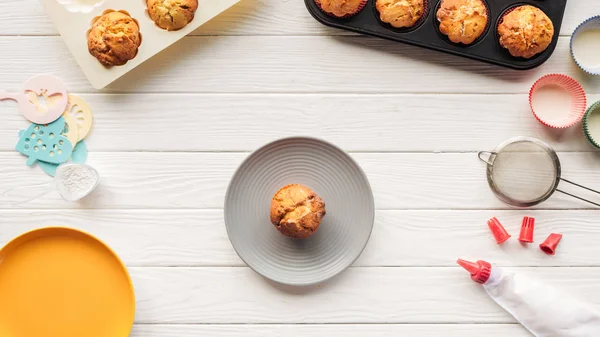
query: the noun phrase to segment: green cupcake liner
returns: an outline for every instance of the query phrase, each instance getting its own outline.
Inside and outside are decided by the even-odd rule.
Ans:
[[[598,101],[590,106],[587,110],[584,116],[583,121],[583,131],[585,136],[589,143],[593,145],[595,148],[600,149],[600,137],[597,136],[598,139],[594,139],[594,138],[591,133],[588,122],[591,115],[595,113],[600,113],[600,101]]]

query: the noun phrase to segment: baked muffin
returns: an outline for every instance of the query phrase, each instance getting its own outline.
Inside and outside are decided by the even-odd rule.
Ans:
[[[333,16],[341,18],[352,16],[358,13],[363,9],[367,2],[367,0],[314,0],[317,5],[326,13]]]
[[[529,5],[523,5],[512,10],[502,17],[498,26],[499,41],[501,46],[507,49],[513,57],[530,58],[546,50],[552,42],[555,32],[553,24],[549,17],[543,11],[536,7]]]
[[[139,46],[141,45],[141,37],[138,22],[125,12],[110,11],[104,13],[101,17],[96,18],[87,34],[88,46],[89,52],[101,62],[104,66],[119,66],[125,64],[137,55]]]
[[[183,28],[194,19],[195,12],[198,8],[198,0],[146,0],[148,12],[151,18],[159,27],[168,31],[175,31]]]
[[[476,40],[484,33],[488,23],[488,11],[485,3],[481,0],[442,0],[437,14],[437,18],[440,23],[439,28],[441,33],[448,36],[449,40],[454,43],[471,44]]]
[[[274,226],[284,235],[289,237],[301,239],[306,238],[315,233],[326,213],[325,204],[321,198],[315,194],[312,190],[305,186],[297,184],[292,184],[281,188],[274,196],[271,203],[270,218]]]
[[[388,23],[394,27],[399,28],[408,28],[412,27],[423,17],[426,8],[425,5],[424,0],[376,0],[376,7],[380,15],[381,21]]]

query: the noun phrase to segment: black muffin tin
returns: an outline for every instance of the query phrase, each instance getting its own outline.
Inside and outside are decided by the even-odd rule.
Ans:
[[[556,47],[566,6],[567,0],[529,0],[525,1],[505,0],[482,0],[486,3],[489,13],[488,27],[482,36],[471,45],[455,44],[439,31],[439,23],[436,16],[441,0],[428,0],[428,8],[422,19],[413,27],[406,29],[398,29],[379,20],[379,14],[375,6],[375,0],[369,0],[361,12],[354,16],[347,18],[336,18],[325,13],[316,5],[315,0],[305,0],[306,6],[313,17],[324,25],[419,46],[514,69],[523,70],[531,69],[539,66],[549,59]],[[529,59],[511,57],[509,52],[499,44],[499,37],[496,29],[500,19],[506,12],[518,6],[528,4],[536,6],[545,12],[553,22],[555,33],[551,45],[543,52]]]

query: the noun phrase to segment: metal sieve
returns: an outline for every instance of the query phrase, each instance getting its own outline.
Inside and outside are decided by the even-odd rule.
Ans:
[[[519,207],[532,207],[545,201],[556,192],[558,192],[600,207],[599,204],[559,189],[559,185],[561,182],[570,184],[589,191],[600,194],[600,192],[565,179],[561,177],[561,168],[560,161],[556,153],[549,145],[538,139],[530,137],[515,137],[499,145],[493,152],[483,151],[478,154],[480,160],[487,164],[487,179],[491,189],[499,199],[508,204]]]

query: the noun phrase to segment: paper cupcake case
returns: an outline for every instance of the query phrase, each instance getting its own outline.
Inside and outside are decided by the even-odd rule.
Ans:
[[[597,126],[592,120],[592,115],[600,114],[600,101],[590,106],[586,112],[583,121],[583,128],[584,134],[589,143],[598,149],[600,149],[600,117],[598,117],[599,121]]]
[[[580,55],[577,55],[577,51],[574,45],[578,43],[577,41],[587,32],[594,30],[600,30],[600,16],[595,16],[588,19],[583,22],[577,27],[572,35],[570,43],[570,51],[573,59],[576,64],[585,72],[591,75],[600,75],[600,62],[596,65],[588,64],[587,60]],[[596,57],[597,59],[597,53],[595,53]]]
[[[144,0],[100,0],[82,9],[78,4],[89,4],[91,1],[73,0],[41,0],[46,11],[52,19],[54,24],[65,41],[74,58],[94,88],[102,89],[126,74],[157,54],[240,1],[241,0],[199,0],[199,6],[194,18],[186,27],[177,31],[166,31],[157,26],[147,13]],[[143,41],[135,58],[122,66],[105,67],[93,56],[89,53],[87,43],[87,33],[94,18],[101,16],[106,10],[123,11],[128,12],[132,18],[138,21]]]
[[[557,129],[564,129],[573,126],[581,121],[586,113],[587,101],[586,95],[584,90],[580,83],[568,76],[560,74],[549,74],[537,80],[532,87],[529,93],[529,104],[533,114],[536,119],[545,126]],[[553,111],[549,111],[547,105],[536,108],[535,100],[536,96],[541,94],[541,89],[553,87],[557,90],[561,90],[564,94],[569,96],[570,100],[569,108],[560,114]]]
[[[483,0],[488,10],[488,26],[483,35],[470,45],[453,44],[447,37],[440,32],[436,12],[440,5],[441,0],[426,0],[426,11],[421,22],[410,28],[396,28],[381,21],[375,6],[375,0],[369,0],[373,10],[363,10],[350,18],[338,18],[325,14],[314,0],[305,0],[305,4],[309,12],[316,20],[325,25],[366,35],[374,36],[477,60],[513,69],[522,70],[532,69],[539,66],[548,60],[556,48],[566,6],[567,0],[530,0],[526,2],[515,0]],[[555,33],[551,44],[545,51],[529,59],[515,58],[504,48],[500,45],[496,27],[502,15],[506,14],[508,10],[525,4],[537,7],[547,14],[553,23],[555,29]]]

